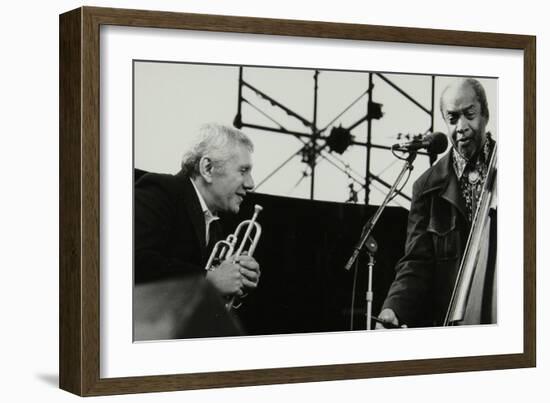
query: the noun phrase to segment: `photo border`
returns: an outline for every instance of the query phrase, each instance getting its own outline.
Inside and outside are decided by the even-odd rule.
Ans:
[[[84,396],[305,382],[531,367],[536,365],[536,71],[536,40],[535,36],[321,22],[103,8],[82,7],[60,15],[60,113],[59,117],[60,131],[60,271],[59,275],[60,323],[60,388]],[[113,378],[100,378],[99,252],[100,238],[100,152],[99,141],[100,79],[100,25],[107,25],[209,31],[221,33],[240,33],[456,46],[522,50],[524,62],[524,268],[524,296],[523,353],[481,356],[280,368]]]

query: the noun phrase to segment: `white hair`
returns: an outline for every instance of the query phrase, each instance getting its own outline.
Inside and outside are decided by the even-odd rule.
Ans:
[[[198,134],[191,147],[184,155],[182,161],[182,168],[192,177],[198,176],[200,171],[200,161],[203,156],[208,156],[216,168],[222,168],[227,160],[230,158],[236,146],[241,145],[247,147],[252,153],[253,149],[253,143],[246,134],[239,130],[232,127],[213,123],[209,123],[201,127]]]

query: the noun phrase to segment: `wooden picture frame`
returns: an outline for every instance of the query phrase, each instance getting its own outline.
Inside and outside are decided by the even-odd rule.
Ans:
[[[60,388],[84,396],[304,382],[425,374],[531,367],[536,365],[536,296],[535,292],[536,244],[536,150],[535,146],[536,70],[536,41],[534,36],[317,22],[101,8],[83,7],[60,15],[60,320]],[[100,279],[99,275],[100,219],[99,125],[100,97],[100,29],[104,25],[208,31],[223,33],[241,33],[420,44],[523,50],[524,110],[524,183],[523,308],[523,353],[496,355],[278,368],[115,378],[100,378]]]

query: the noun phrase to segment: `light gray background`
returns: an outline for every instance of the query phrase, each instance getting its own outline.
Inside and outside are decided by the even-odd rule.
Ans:
[[[239,67],[229,65],[203,65],[195,63],[136,61],[134,65],[134,145],[135,167],[153,172],[176,173],[180,168],[181,157],[202,124],[213,121],[231,125],[237,112]],[[310,176],[303,178],[303,172],[309,170],[299,156],[294,157],[265,182],[261,182],[304,145],[301,141],[290,135],[245,128],[255,145],[253,177],[258,185],[258,192],[301,198],[310,198]],[[328,135],[332,127],[342,125],[347,128],[365,116],[368,97],[364,95],[358,103],[350,104],[368,89],[368,72],[360,72],[320,70],[318,77],[317,127],[323,128],[349,107],[322,135]],[[425,133],[430,127],[430,116],[380,78],[373,75],[373,101],[382,104],[383,117],[372,122],[372,144],[389,146],[407,139],[397,140],[398,133],[415,135]],[[267,67],[245,67],[242,74],[244,80],[306,119],[313,122],[313,104],[314,70]],[[366,148],[361,146],[350,146],[342,155],[333,153],[323,158],[319,157],[315,171],[315,199],[345,202],[349,196],[348,185],[352,182],[346,174],[332,164],[344,168],[347,164],[354,178],[365,178]],[[253,105],[242,103],[242,120],[247,123],[273,127],[278,126],[259,112],[254,106],[289,130],[309,133],[309,128],[245,87],[242,96]],[[393,73],[383,73],[386,77],[427,109],[431,108],[432,79],[430,75],[394,74],[405,66],[396,65]],[[372,148],[370,171],[390,185],[395,181],[403,164],[388,151]],[[485,87],[491,113],[488,128],[496,137],[498,117],[497,97],[498,79],[479,79]],[[455,77],[437,76],[435,81],[434,130],[446,133],[446,127],[439,111],[439,99],[442,91]],[[403,190],[410,197],[414,180],[430,166],[427,156],[417,156],[410,179]],[[380,204],[389,190],[376,181],[372,181],[369,204]],[[366,142],[367,122],[362,123],[351,131],[357,141]],[[404,198],[396,197],[392,203],[408,208],[411,204]],[[359,202],[364,203],[364,191],[358,194]],[[354,182],[355,190],[361,187]]]
[[[58,347],[58,23],[58,14],[83,4],[78,0],[61,0],[54,3],[27,1],[5,3],[3,9],[4,21],[1,26],[2,50],[0,144],[2,180],[2,197],[0,202],[1,248],[0,258],[3,271],[0,296],[2,319],[2,334],[0,347],[2,387],[0,393],[3,402],[79,402],[83,400],[57,389]],[[550,319],[546,309],[550,304],[549,273],[550,253],[546,245],[549,239],[549,216],[544,207],[550,204],[549,183],[543,179],[550,168],[550,161],[543,153],[549,146],[550,125],[545,115],[549,109],[549,78],[544,72],[550,70],[550,31],[544,4],[538,1],[526,0],[521,3],[483,2],[468,0],[450,4],[433,1],[360,2],[344,0],[337,2],[318,3],[281,0],[276,2],[191,0],[121,0],[117,2],[90,0],[87,5],[286,18],[389,25],[534,34],[538,35],[538,170],[539,174],[538,211],[538,368],[530,369],[301,384],[108,397],[89,400],[105,402],[259,402],[293,401],[300,399],[327,402],[347,400],[362,402],[369,398],[374,401],[395,402],[411,401],[461,403],[467,400],[505,402],[529,401],[544,402],[549,398],[547,388],[550,359],[548,348]]]

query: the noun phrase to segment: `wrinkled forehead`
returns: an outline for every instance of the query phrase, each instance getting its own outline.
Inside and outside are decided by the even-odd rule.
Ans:
[[[442,100],[443,109],[447,111],[454,111],[461,110],[468,107],[473,106],[479,107],[480,103],[474,90],[471,86],[465,83],[460,84],[462,85],[451,86],[446,89],[443,95]]]
[[[229,155],[228,162],[239,166],[246,167],[252,167],[252,152],[250,148],[243,144],[238,144],[231,148]]]

